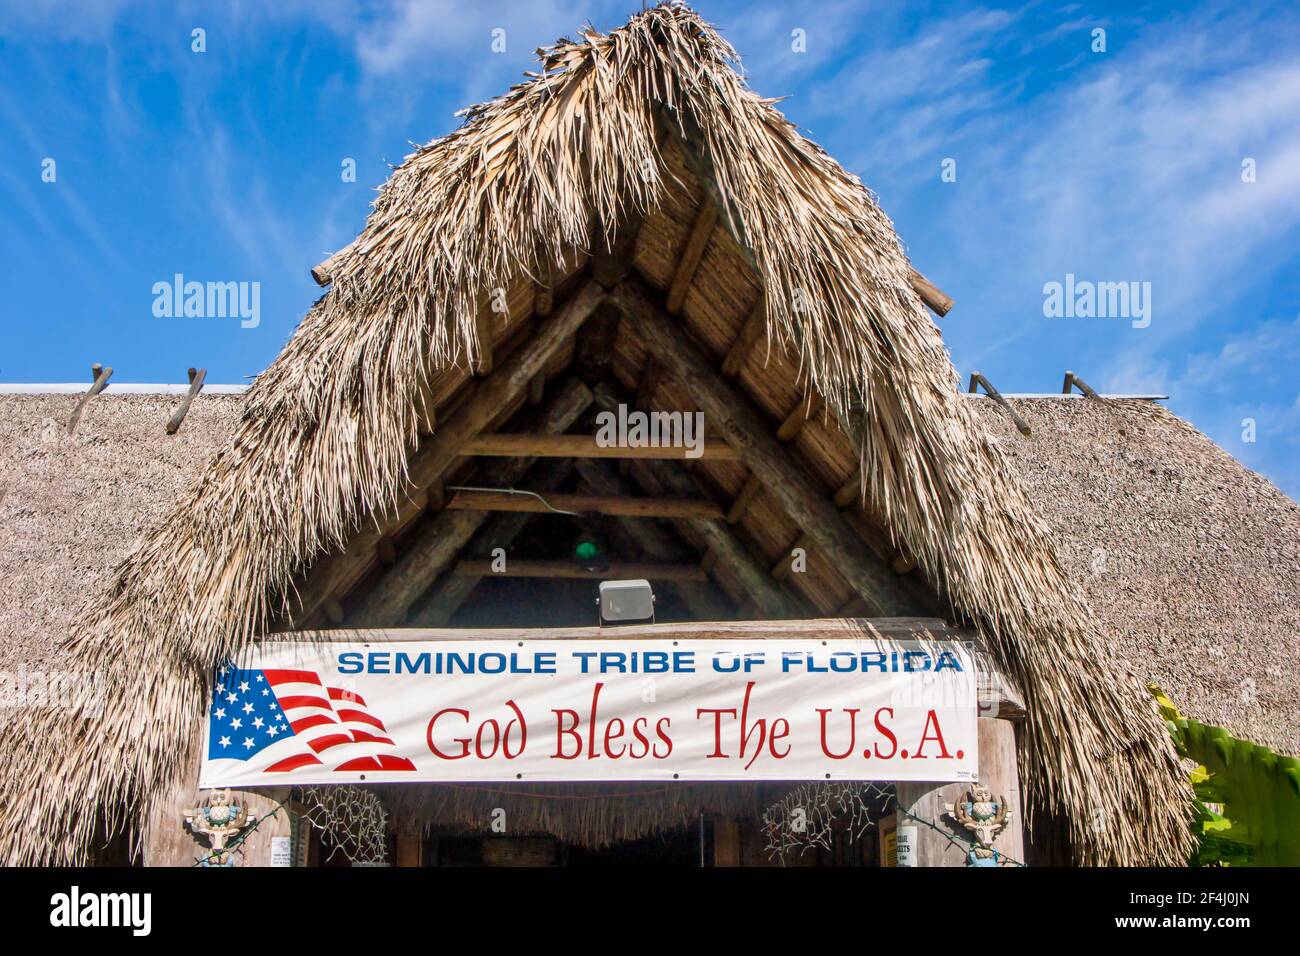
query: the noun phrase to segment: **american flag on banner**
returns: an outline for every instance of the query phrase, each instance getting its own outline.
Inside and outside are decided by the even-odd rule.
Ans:
[[[354,692],[324,685],[317,671],[282,669],[240,669],[229,664],[218,672],[214,687],[208,734],[208,759],[247,761],[267,750],[270,762],[261,772],[269,774],[287,773],[308,766],[339,772],[376,770],[415,771],[412,761],[391,752],[396,748],[382,721],[367,709],[365,701]]]

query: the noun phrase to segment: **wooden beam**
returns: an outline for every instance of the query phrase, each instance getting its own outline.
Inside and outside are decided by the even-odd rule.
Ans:
[[[736,524],[741,521],[762,489],[762,482],[751,472],[741,490],[728,511],[726,520],[728,524]]]
[[[800,400],[793,411],[783,422],[776,433],[779,442],[788,443],[796,437],[811,416],[821,409],[823,401],[820,394],[816,392],[810,392]]]
[[[468,574],[448,574],[444,573],[412,607],[409,622],[411,626],[437,627],[447,624],[475,588],[480,579]],[[527,513],[505,512],[492,515],[481,527],[462,553],[483,560],[490,559],[495,549],[507,550],[518,535],[535,516]],[[524,479],[528,487],[543,493],[555,491],[573,472],[573,461],[569,459],[546,459],[529,470]]]
[[[351,249],[355,245],[356,240],[339,250],[311,269],[312,278],[320,286],[325,286],[331,283],[333,278],[333,273],[338,263]]]
[[[553,307],[554,290],[551,277],[549,273],[535,285],[533,310],[536,315],[544,317],[549,315]]]
[[[458,490],[445,506],[447,511],[497,511],[538,513],[571,512],[579,515],[592,514],[644,518],[723,518],[724,514],[719,506],[711,502],[695,499],[647,498],[627,498],[554,493],[545,496],[545,501],[530,494],[513,493],[508,491]]]
[[[771,574],[777,581],[784,581],[793,571],[793,562],[794,556],[793,552],[797,549],[802,549],[806,552],[815,547],[806,533],[800,533],[792,545],[784,551],[781,557],[771,570]]]
[[[861,500],[862,492],[862,478],[860,470],[855,469],[854,474],[834,493],[833,502],[837,508],[843,509],[856,501]]]
[[[84,409],[90,400],[105,389],[113,373],[113,368],[103,366],[96,362],[91,368],[92,376],[92,385],[79,399],[68,422],[66,432],[70,435],[74,433]]]
[[[438,513],[416,536],[392,565],[357,604],[350,618],[362,626],[388,626],[402,623],[408,610],[446,568],[450,566],[487,518],[485,514],[449,508]],[[558,430],[570,427],[592,402],[592,394],[583,383],[572,379],[540,413],[540,427]],[[513,458],[495,461],[481,470],[476,480],[491,484],[512,485],[524,475],[533,461]]]
[[[662,459],[678,460],[686,458],[688,449],[679,446],[641,447],[605,446],[598,444],[595,436],[512,433],[493,433],[479,435],[467,441],[459,453],[468,456],[501,457],[544,457]],[[738,454],[720,439],[703,443],[701,457],[710,460],[738,460]]]
[[[176,434],[184,420],[193,401],[202,388],[206,377],[206,369],[196,369],[191,366],[188,370],[189,390],[179,406],[166,424],[165,429],[166,434]]]
[[[615,632],[619,640],[791,640],[915,639],[920,640],[979,642],[979,636],[971,629],[955,627],[938,618],[907,616],[875,618],[819,618],[782,621],[756,620],[699,623],[688,622],[621,625]],[[412,628],[384,635],[390,642],[413,641],[483,641],[524,642],[610,638],[609,627],[589,626],[558,627],[546,625],[521,628]]]
[[[944,317],[951,309],[955,303],[954,299],[943,292],[915,268],[909,267],[909,282],[912,288],[927,306],[939,317]]]
[[[797,525],[811,536],[822,555],[878,614],[906,613],[913,605],[900,590],[894,573],[866,554],[862,543],[815,481],[790,459],[786,449],[776,440],[764,415],[746,395],[723,377],[675,319],[665,313],[638,281],[626,280],[611,295],[626,311],[648,349],[654,352],[680,385],[687,389],[705,415],[706,421],[733,447]]]
[[[476,317],[476,334],[478,345],[478,361],[477,370],[480,375],[487,375],[492,371],[494,362],[494,323],[493,319],[496,314],[489,309],[481,309]]]
[[[744,590],[760,607],[764,615],[773,618],[796,618],[806,615],[805,606],[800,600],[784,591],[769,575],[723,520],[693,519],[687,522],[690,529],[705,543],[708,559],[725,565]],[[679,466],[663,461],[647,461],[640,463],[656,486],[652,488],[636,468],[631,472],[646,491],[664,491],[677,496],[699,495],[705,491],[699,479],[684,472]],[[595,405],[602,410],[613,410],[621,401],[612,385],[603,383],[594,389]]]
[[[622,317],[620,312],[608,304],[600,306],[576,339],[573,361],[573,371],[585,381],[593,384],[605,378],[610,363],[614,356]]]
[[[529,403],[535,405],[540,404],[544,396],[546,384],[546,376],[544,372],[533,377],[529,385]]]
[[[619,517],[618,522],[641,547],[646,556],[657,562],[682,563],[690,561],[693,556],[676,535],[657,523]],[[677,592],[690,611],[699,621],[729,620],[734,614],[719,597],[711,584],[698,582],[677,582]],[[633,493],[633,488],[608,462],[588,459],[575,461],[575,467],[582,478],[598,495],[627,497]],[[708,560],[701,562],[707,571]]]
[[[490,576],[513,578],[546,578],[591,580],[642,579],[665,581],[688,581],[701,582],[707,580],[707,574],[696,565],[637,562],[615,562],[601,570],[589,570],[569,561],[509,560],[504,571],[493,572],[491,561],[468,559],[457,563],[452,573],[472,575],[480,578]]]
[[[719,217],[718,208],[706,197],[702,203],[680,257],[667,295],[666,308],[669,313],[675,315],[679,313]]]
[[[593,279],[606,288],[611,288],[631,273],[636,246],[643,220],[632,213],[627,219],[618,225],[611,242],[607,243],[604,236],[598,237],[593,245],[597,248],[590,260],[589,268]]]
[[[739,373],[754,347],[764,335],[766,327],[766,297],[761,293],[757,304],[753,307],[740,332],[728,351],[721,365],[724,376],[733,378]]]
[[[490,375],[479,383],[472,400],[461,404],[415,455],[408,468],[411,484],[407,499],[399,504],[394,513],[373,516],[374,522],[359,529],[344,552],[319,561],[300,593],[300,609],[292,618],[300,622],[313,612],[341,581],[350,577],[358,565],[367,566],[377,541],[396,527],[401,527],[422,509],[413,496],[436,481],[458,459],[463,445],[483,430],[501,411],[525,391],[533,377],[543,370],[576,333],[606,295],[597,283],[587,280],[548,321],[540,323],[530,338]]]
[[[752,249],[744,243],[739,210],[719,188],[714,165],[708,153],[701,145],[706,139],[694,118],[661,101],[658,122],[664,134],[674,137],[681,147],[684,160],[709,198],[725,214],[721,219],[756,278],[761,281],[763,277]],[[940,317],[945,316],[955,304],[953,299],[944,293],[917,270],[908,265],[908,283],[925,304]],[[731,377],[736,372],[724,370]]]

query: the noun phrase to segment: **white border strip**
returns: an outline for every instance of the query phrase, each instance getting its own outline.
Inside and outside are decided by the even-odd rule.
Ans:
[[[0,383],[0,394],[18,395],[23,394],[82,394],[90,388],[91,382],[78,383],[56,383],[48,384]],[[102,394],[171,395],[185,395],[189,389],[188,384],[160,384],[114,383],[110,382]],[[1002,393],[1003,397],[1009,399],[1084,399],[1089,397],[1079,392],[1065,393]],[[250,386],[242,384],[206,384],[200,394],[244,394]],[[1101,399],[1164,401],[1170,396],[1161,394],[1100,394]],[[963,391],[958,393],[969,398],[988,398],[988,394]]]
[[[1002,397],[1008,399],[1087,399],[1087,395],[1078,392],[1064,393],[1007,393],[1003,392]],[[1162,401],[1168,400],[1169,396],[1161,394],[1104,394],[1098,394],[1101,399]],[[962,390],[961,395],[970,398],[991,398],[988,394],[982,392],[974,393]]]
[[[0,383],[0,394],[22,395],[59,394],[82,394],[90,388],[91,382],[78,383],[56,383],[44,384]],[[110,382],[101,394],[166,395],[186,395],[189,390],[189,384],[156,384],[114,383]],[[241,384],[205,384],[199,397],[205,394],[243,394],[250,386]]]

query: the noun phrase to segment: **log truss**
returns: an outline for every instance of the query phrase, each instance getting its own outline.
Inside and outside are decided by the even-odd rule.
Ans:
[[[627,574],[655,578],[675,593],[694,620],[791,619],[824,616],[939,616],[945,612],[936,588],[895,544],[884,522],[865,511],[851,443],[826,413],[821,397],[766,334],[764,297],[749,257],[683,143],[667,142],[664,153],[683,190],[667,210],[630,218],[612,242],[527,280],[510,298],[523,304],[513,314],[480,316],[480,347],[467,366],[433,376],[421,397],[422,427],[411,461],[408,495],[353,534],[345,550],[320,558],[300,580],[299,599],[283,618],[284,627],[449,625],[484,576],[573,578]],[[494,568],[491,556],[508,552],[532,522],[558,511],[580,521],[605,520],[618,553],[599,576],[559,559],[512,559],[507,572]],[[707,437],[698,456],[681,446],[617,448],[595,440],[592,417],[619,411],[703,413]],[[924,301],[945,311],[952,302],[918,273],[914,281]]]

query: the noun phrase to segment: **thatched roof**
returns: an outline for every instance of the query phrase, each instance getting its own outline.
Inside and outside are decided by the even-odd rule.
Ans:
[[[860,466],[863,508],[978,627],[1000,667],[1023,689],[1027,711],[1021,760],[1035,806],[1057,817],[1081,863],[1177,863],[1189,849],[1187,794],[1167,734],[1140,684],[1111,661],[1088,607],[1058,561],[1049,531],[973,410],[955,391],[952,367],[934,323],[910,283],[908,261],[888,219],[864,187],[743,84],[726,41],[688,9],[666,5],[640,14],[608,36],[591,32],[542,52],[543,73],[471,113],[462,129],[417,151],[393,173],[358,239],[331,267],[333,284],[249,393],[231,442],[178,504],[140,540],[105,591],[74,622],[68,653],[105,674],[110,703],[89,734],[71,736],[66,713],[30,712],[6,730],[0,768],[7,860],[78,859],[94,825],[86,805],[148,807],[177,766],[214,665],[245,646],[293,606],[295,583],[320,556],[344,548],[355,530],[400,506],[426,412],[467,398],[468,368],[487,348],[482,336],[558,320],[534,314],[537,279],[560,293],[586,270],[590,251],[627,237],[638,220],[634,269],[654,291],[670,285],[684,222],[711,195],[721,210],[679,320],[706,348],[725,350],[763,290],[768,361],[737,376],[755,404],[784,390],[798,398],[801,369],[830,411],[799,452],[818,476]],[[645,369],[634,332],[620,333],[614,372],[630,386]],[[495,289],[510,303],[508,323],[494,320]]]
[[[1300,754],[1300,684],[1294,664],[1300,624],[1300,507],[1263,477],[1247,469],[1193,427],[1158,404],[1142,401],[1095,401],[1079,399],[1010,400],[1032,427],[1032,437],[1022,437],[993,401],[975,403],[1053,533],[1063,565],[1082,588],[1110,647],[1140,676],[1163,687],[1186,714],[1287,754]]]
[[[103,592],[136,539],[164,516],[229,439],[240,412],[241,396],[201,394],[193,404],[179,432],[169,437],[163,427],[181,399],[161,394],[126,394],[114,385],[88,404],[73,435],[66,434],[66,425],[78,400],[78,395],[43,392],[0,394],[0,508],[6,540],[0,551],[0,670],[11,671],[24,664],[49,669],[53,654],[67,640],[73,617],[89,596]]]

